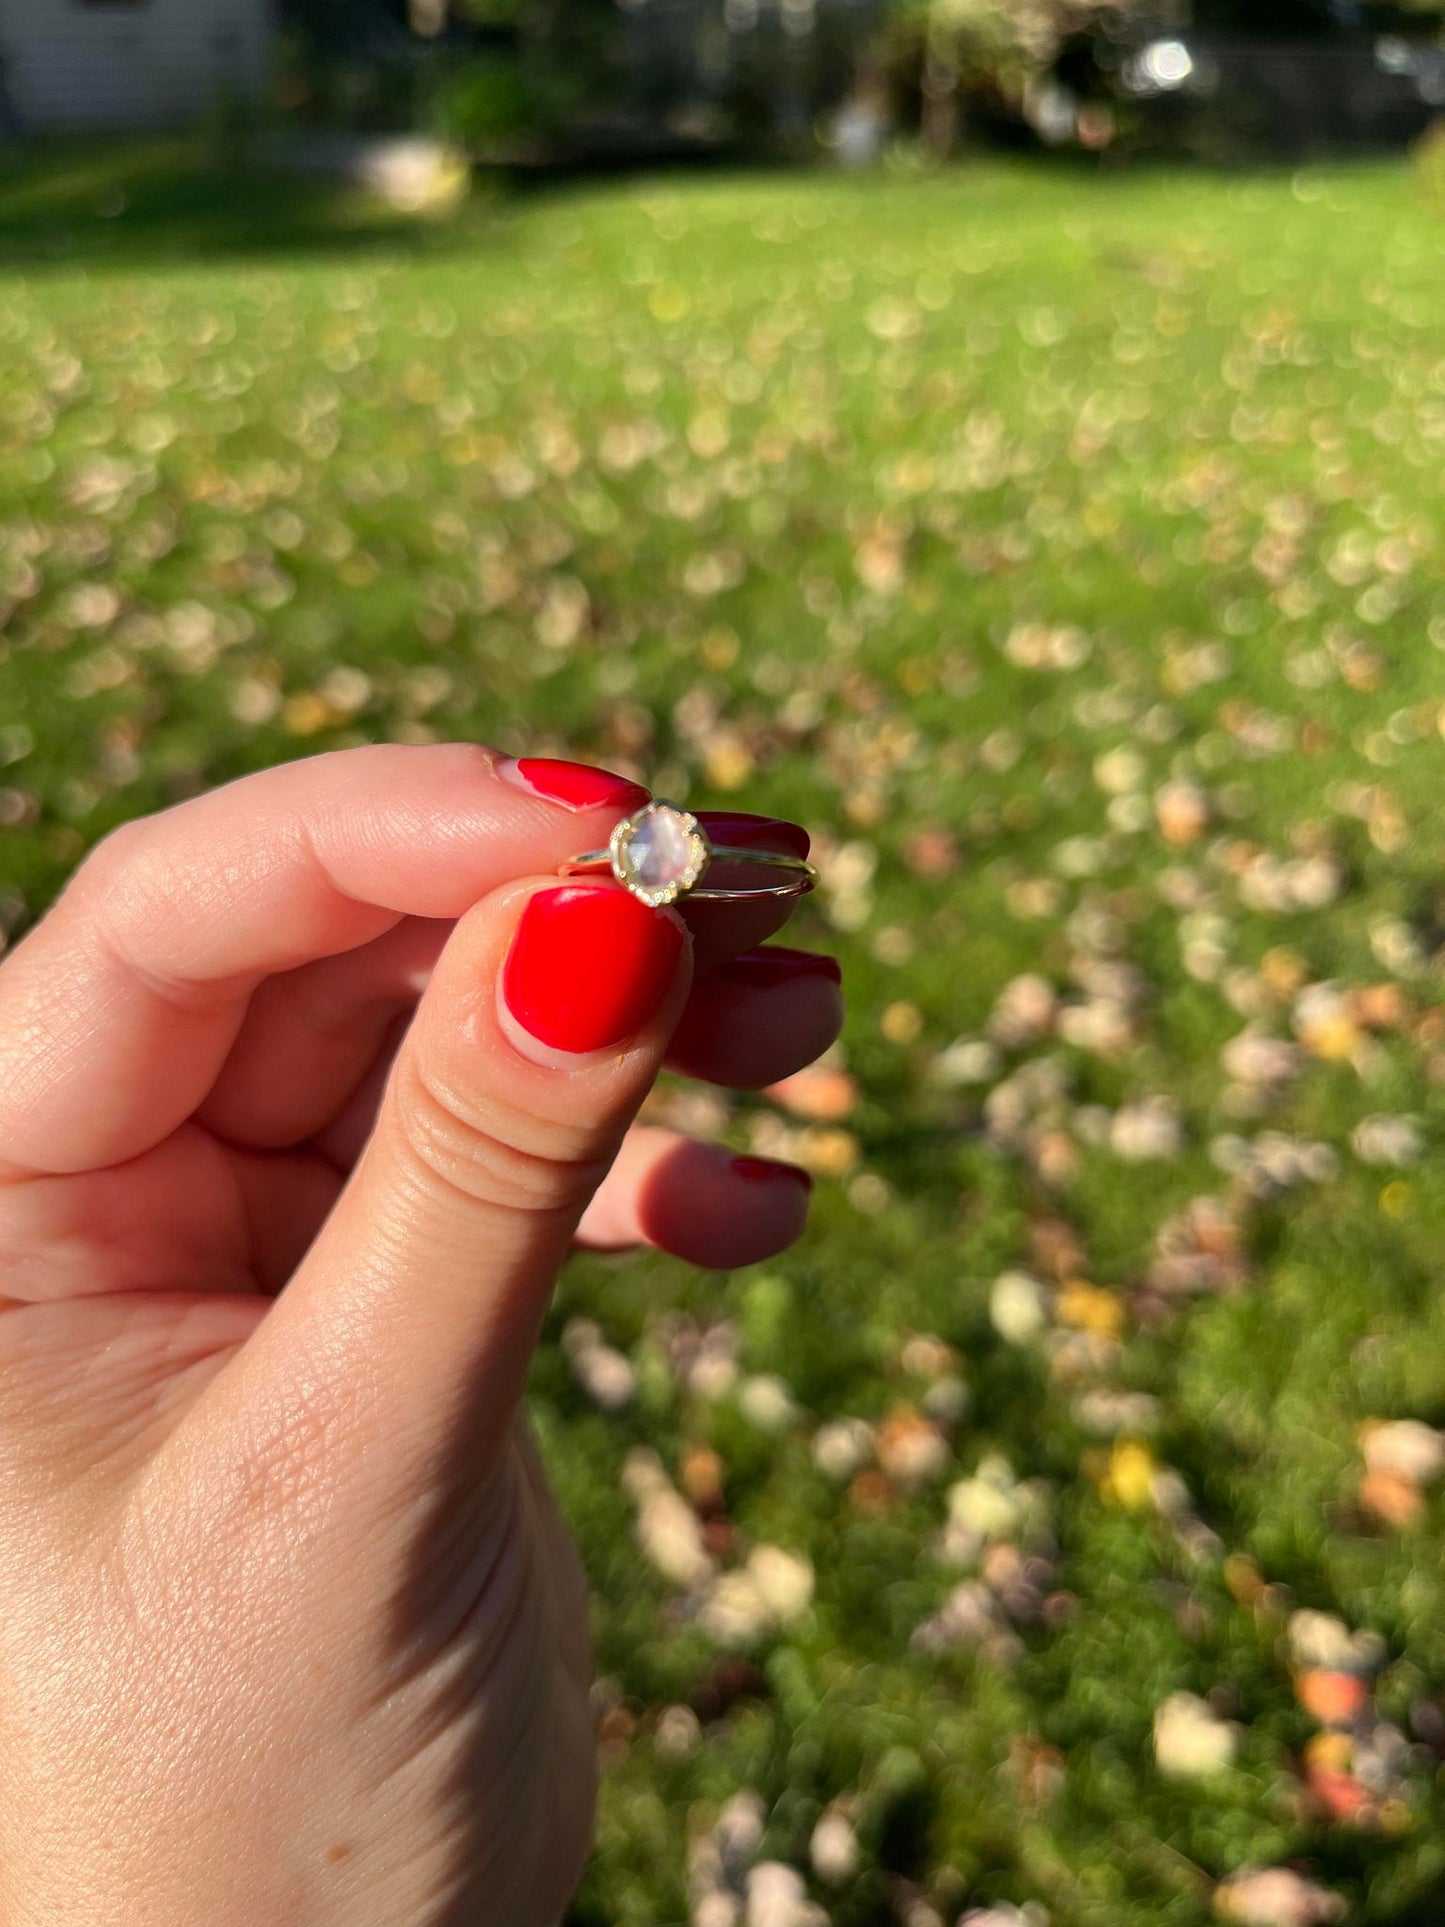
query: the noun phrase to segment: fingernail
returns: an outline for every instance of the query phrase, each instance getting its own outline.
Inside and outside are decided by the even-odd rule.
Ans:
[[[805,1191],[811,1192],[813,1185],[812,1174],[805,1169],[794,1164],[751,1156],[739,1156],[732,1159],[731,1168],[734,1174],[750,1182],[773,1182],[781,1178],[801,1184]]]
[[[650,800],[648,790],[617,774],[588,765],[560,759],[526,757],[506,759],[496,765],[497,775],[514,786],[577,811],[605,806],[614,807],[621,813],[629,813]]]
[[[678,967],[684,934],[672,917],[652,911],[625,891],[597,885],[568,885],[539,892],[530,898],[518,924],[502,973],[502,993],[509,1012],[529,1034],[550,1048],[581,1054],[615,1045],[639,1031],[666,995]]]
[[[810,978],[840,985],[842,980],[841,966],[834,957],[778,946],[772,946],[740,954],[717,966],[714,975],[742,988],[763,989]]]
[[[740,847],[768,849],[806,857],[811,847],[811,840],[806,828],[790,821],[752,813],[723,811],[699,811],[696,817],[711,840],[719,844],[734,844]]]

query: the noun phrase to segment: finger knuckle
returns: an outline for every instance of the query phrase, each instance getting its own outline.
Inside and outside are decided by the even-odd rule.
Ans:
[[[85,915],[92,931],[123,956],[129,951],[133,932],[146,929],[163,903],[169,881],[157,875],[152,842],[144,819],[120,825],[93,847],[73,879],[68,893]]]
[[[120,879],[129,875],[140,861],[142,851],[148,839],[143,819],[125,821],[112,829],[91,848],[77,874],[75,881],[82,888],[110,888]]]
[[[556,1214],[579,1213],[598,1186],[610,1162],[613,1146],[599,1148],[589,1133],[533,1119],[490,1100],[483,1103],[440,1076],[415,1055],[409,1055],[397,1066],[402,1083],[397,1107],[408,1149],[427,1174],[474,1202],[515,1212]]]

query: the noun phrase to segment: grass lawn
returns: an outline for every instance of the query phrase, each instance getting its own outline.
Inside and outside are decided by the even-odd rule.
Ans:
[[[835,1927],[930,1927],[982,1908],[991,1927],[1192,1927],[1214,1918],[1423,1927],[1445,1916],[1445,1570],[1434,1486],[1445,1414],[1441,785],[1445,630],[1445,221],[1395,169],[1241,179],[975,169],[911,181],[709,176],[606,185],[492,206],[417,237],[311,206],[267,237],[253,194],[222,206],[155,158],[124,173],[60,155],[0,178],[0,923],[23,928],[92,840],[120,819],[270,762],[360,740],[473,737],[642,771],[664,795],[796,815],[814,829],[827,884],[800,931],[844,956],[853,1009],[839,1064],[768,1099],[663,1098],[664,1109],[819,1173],[814,1229],[765,1271],[715,1279],[653,1257],[574,1265],[535,1376],[538,1425],[595,1583],[607,1784],[597,1852],[572,1927],[662,1927],[690,1919],[689,1843],[706,1927],[727,1927],[750,1859],[791,1863]],[[709,1576],[680,1589],[643,1496],[665,1477],[704,1515]],[[617,1410],[594,1403],[590,1320],[627,1361]]]

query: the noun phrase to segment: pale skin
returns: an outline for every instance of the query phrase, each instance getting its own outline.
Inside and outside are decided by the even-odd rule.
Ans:
[[[635,1035],[579,1056],[543,1047],[515,1024],[497,986],[521,907],[569,854],[604,843],[616,811],[569,808],[508,786],[489,751],[444,747],[347,751],[268,772],[122,830],[93,853],[56,906],[0,968],[0,1921],[22,1927],[550,1927],[565,1911],[590,1845],[594,1782],[586,1590],[524,1425],[524,1382],[552,1287],[572,1243],[661,1243],[700,1264],[750,1263],[792,1242],[807,1211],[801,1186],[738,1181],[725,1154],[632,1122],[660,1069],[753,1086],[800,1069],[837,1033],[839,994],[825,979],[731,990],[717,967],[775,932],[787,906],[694,908],[674,979]]]

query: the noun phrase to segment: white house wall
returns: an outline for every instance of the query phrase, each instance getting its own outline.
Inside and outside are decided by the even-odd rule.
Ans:
[[[0,0],[0,75],[13,117],[23,131],[174,126],[195,120],[224,92],[255,93],[264,83],[270,47],[270,14],[267,0],[115,0],[108,4],[84,4],[82,0]]]

